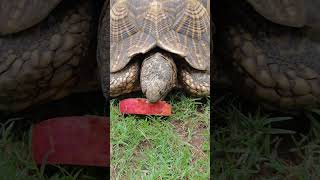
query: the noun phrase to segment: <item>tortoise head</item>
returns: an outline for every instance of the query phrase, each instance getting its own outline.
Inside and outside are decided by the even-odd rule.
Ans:
[[[153,103],[164,98],[171,90],[176,84],[177,80],[177,69],[175,64],[170,54],[162,52],[152,52],[145,58],[142,64],[141,69],[140,79],[141,87],[142,91],[148,100],[149,102]]]

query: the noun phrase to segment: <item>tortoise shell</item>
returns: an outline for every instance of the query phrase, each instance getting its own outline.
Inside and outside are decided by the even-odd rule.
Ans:
[[[143,54],[156,47],[178,55],[184,58],[189,65],[198,70],[208,70],[210,63],[210,15],[209,8],[210,4],[208,0],[201,1],[197,0],[119,0],[115,1],[111,1],[110,20],[110,38],[111,42],[110,55],[110,69],[111,73],[119,71],[125,67],[136,54]]]
[[[288,26],[297,27],[309,26],[314,27],[320,27],[320,16],[318,12],[320,6],[320,2],[316,0],[284,0],[280,1],[268,0],[247,0],[254,8],[255,10],[267,19],[273,22],[284,25]]]

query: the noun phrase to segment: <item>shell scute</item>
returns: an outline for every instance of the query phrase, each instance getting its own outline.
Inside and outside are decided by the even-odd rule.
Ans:
[[[114,19],[111,23],[111,44],[113,44],[111,51],[111,72],[115,72],[121,70],[131,60],[134,55],[141,53],[145,53],[157,46],[167,51],[178,55],[182,57],[194,68],[200,70],[208,70],[208,65],[210,61],[210,16],[207,8],[208,0],[206,4],[198,0],[138,0],[118,0],[113,6],[111,13],[111,19]]]

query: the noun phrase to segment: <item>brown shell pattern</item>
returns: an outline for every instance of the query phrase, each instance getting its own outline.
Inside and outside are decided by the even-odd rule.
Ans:
[[[194,68],[200,70],[208,70],[210,62],[210,15],[208,10],[209,0],[117,0],[113,1],[110,13],[110,23],[111,57],[110,62],[111,73],[116,72],[124,68],[130,61],[134,55],[147,52],[151,49],[157,46],[169,52],[177,54],[181,56]]]

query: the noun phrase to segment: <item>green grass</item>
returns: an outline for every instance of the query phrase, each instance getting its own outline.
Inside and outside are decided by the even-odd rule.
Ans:
[[[263,113],[258,109],[245,112],[243,104],[236,100],[227,100],[214,106],[215,113],[214,127],[212,127],[211,157],[212,169],[212,175],[218,179],[280,179],[295,179],[299,180],[310,179],[320,179],[320,110],[307,111],[304,115],[293,118],[289,117],[282,117],[278,114],[273,114]],[[311,124],[306,129],[303,127],[307,124]]]
[[[72,180],[76,179],[81,175],[85,176],[81,172],[82,168],[74,168],[71,172],[65,168],[58,166],[51,166],[51,169],[55,167],[55,173],[51,173],[50,178],[45,172],[46,168],[50,167],[43,166],[38,168],[32,159],[31,150],[31,132],[26,132],[22,135],[22,139],[18,140],[13,134],[14,127],[15,121],[6,121],[10,123],[1,124],[0,135],[1,139],[0,140],[0,179],[7,180],[32,180],[36,179],[65,180]]]
[[[177,95],[169,95],[170,102],[173,106],[174,114],[169,118],[134,116],[124,116],[119,113],[117,100],[112,100],[111,111],[111,139],[113,143],[112,166],[113,179],[131,179],[208,179],[209,173],[209,106],[210,100],[204,100],[188,98],[183,95],[178,93]],[[85,99],[76,97],[72,99],[84,101],[81,103],[71,100],[63,101],[63,108],[59,102],[57,102],[47,108],[41,106],[40,109],[35,109],[32,113],[14,115],[25,119],[1,121],[0,128],[0,180],[5,179],[15,180],[42,179],[55,180],[78,179],[82,180],[91,179],[103,179],[108,172],[94,168],[67,166],[56,166],[48,165],[38,168],[32,159],[31,152],[31,133],[32,125],[42,119],[47,119],[52,116],[78,115],[85,114],[101,114],[101,109],[103,109],[103,103],[87,103],[88,99],[96,101],[96,98],[89,98]],[[59,110],[58,112],[51,112],[52,109]],[[79,107],[85,109],[80,111]]]
[[[111,175],[113,179],[208,179],[209,173],[216,179],[260,179],[295,179],[299,180],[310,179],[320,179],[320,110],[314,109],[296,117],[288,117],[288,115],[274,114],[262,111],[258,108],[252,108],[245,102],[236,98],[215,99],[212,109],[211,126],[209,119],[210,107],[209,109],[210,99],[203,100],[187,97],[182,94],[178,93],[169,95],[168,100],[173,106],[173,115],[167,118],[150,116],[125,116],[120,114],[118,110],[118,100],[111,100],[111,142],[113,146],[111,164]],[[95,169],[89,169],[81,167],[51,166],[38,167],[32,162],[30,147],[30,127],[24,124],[32,124],[28,118],[21,120],[4,121],[0,126],[0,179],[58,179],[97,179]],[[61,109],[67,109],[76,105],[73,104]],[[211,142],[209,144],[209,133],[211,128]],[[82,114],[95,114],[88,111]],[[87,107],[95,109],[91,104]],[[209,158],[212,166],[210,171]],[[98,104],[98,108],[104,105]],[[34,119],[45,119],[38,117]]]
[[[169,102],[173,107],[173,115],[167,118],[154,116],[139,116],[131,115],[125,116],[119,113],[118,100],[112,100],[110,108],[111,126],[111,140],[112,148],[111,171],[112,179],[204,179],[208,179],[210,174],[209,153],[209,140],[210,136],[209,132],[210,124],[209,120],[210,116],[209,99],[205,102],[198,99],[188,98],[182,94],[169,95]]]

